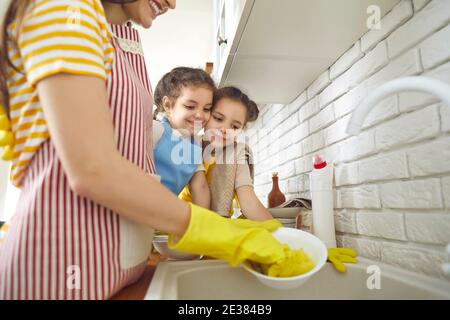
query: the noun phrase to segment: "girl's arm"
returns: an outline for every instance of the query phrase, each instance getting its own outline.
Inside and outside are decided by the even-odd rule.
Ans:
[[[191,193],[192,197],[192,202],[202,207],[209,209],[210,207],[210,191],[205,175],[204,171],[197,171],[191,179],[189,183],[189,189]]]
[[[237,187],[236,191],[239,203],[242,213],[249,219],[253,220],[257,220],[264,221],[262,220],[274,219],[270,213],[263,205],[259,200],[254,191],[253,187],[248,185],[243,185],[245,186]]]
[[[141,169],[123,157],[117,149],[115,142],[112,115],[108,104],[106,87],[104,79],[88,76],[66,74],[62,73],[45,78],[37,83],[37,87],[40,100],[47,122],[50,134],[72,190],[80,195],[109,208],[131,220],[159,230],[181,236],[185,231],[188,225],[190,217],[189,205],[179,199]]]

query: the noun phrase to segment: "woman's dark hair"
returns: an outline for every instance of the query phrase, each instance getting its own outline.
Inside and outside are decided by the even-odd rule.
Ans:
[[[155,120],[158,112],[164,112],[163,99],[165,95],[173,102],[180,96],[182,88],[191,86],[196,87],[204,87],[214,92],[216,88],[214,81],[208,73],[203,70],[198,68],[182,67],[176,67],[162,77],[155,88],[154,97],[154,102],[157,108],[154,115]]]
[[[216,90],[214,94],[213,101],[213,109],[220,100],[227,98],[234,101],[241,102],[245,106],[246,110],[246,119],[245,123],[254,121],[258,118],[259,112],[257,105],[253,100],[249,99],[249,97],[239,89],[235,87],[229,86],[227,87],[223,87]]]
[[[8,26],[15,21],[18,29],[21,26],[26,10],[33,0],[11,0],[6,10],[1,24],[0,43],[0,104],[3,104],[7,115],[9,115],[9,95],[7,83],[8,69],[7,67],[9,66],[18,71],[11,61],[8,56],[8,45],[12,45],[12,39],[9,38],[8,33]]]
[[[7,115],[9,115],[9,94],[7,84],[8,66],[19,72],[21,72],[13,64],[8,56],[8,46],[14,45],[14,39],[11,39],[8,34],[8,28],[12,22],[16,22],[16,35],[21,26],[27,9],[33,2],[33,0],[10,0],[10,1],[0,25],[1,30],[0,35],[0,104],[4,105]],[[134,2],[138,0],[100,0],[103,2],[108,2],[118,4],[125,4]],[[6,0],[0,0],[1,2]]]

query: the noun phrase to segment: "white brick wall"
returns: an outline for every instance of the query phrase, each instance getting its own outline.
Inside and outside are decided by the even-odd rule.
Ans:
[[[367,116],[363,125],[363,129],[373,125],[394,117],[399,114],[398,107],[398,97],[395,95],[387,98],[375,105],[374,107]]]
[[[396,29],[400,26],[408,19],[413,15],[413,10],[412,6],[411,1],[406,0],[402,0],[399,5],[398,5],[382,19],[381,23],[381,27],[379,30],[375,29],[371,30],[367,33],[361,38],[361,48],[364,53],[374,46],[381,40],[388,36],[392,31]]]
[[[356,107],[368,93],[365,84],[363,83],[351,90],[343,96],[335,101],[334,104],[336,118],[340,118],[354,110]]]
[[[336,231],[344,233],[350,233],[355,234],[357,233],[356,224],[356,215],[354,211],[352,210],[345,209],[343,210],[339,210],[335,211],[334,218],[335,216],[335,225]]]
[[[361,134],[352,138],[345,133],[352,112],[369,93],[386,81],[404,76],[423,75],[450,83],[450,28],[450,0],[401,0],[399,4],[381,20],[381,30],[370,30],[341,56],[290,104],[263,106],[260,118],[252,128],[260,128],[252,137],[260,162],[256,163],[255,191],[264,204],[271,189],[270,171],[280,172],[280,186],[288,199],[295,197],[309,197],[309,173],[312,169],[312,157],[317,153],[324,155],[327,161],[335,164],[335,222],[338,246],[355,248],[359,255],[444,279],[440,267],[445,258],[443,248],[450,240],[450,108],[439,103],[435,97],[423,93],[409,92],[390,96],[373,108],[365,120]],[[311,212],[304,212],[304,230],[311,230]]]
[[[410,20],[400,27],[388,37],[389,57],[394,58],[423,39],[437,30],[449,23],[450,19],[450,1],[446,0],[434,0],[416,15],[415,18]]]
[[[437,98],[429,94],[423,93],[413,92],[403,93],[403,92],[398,95],[399,97],[399,112],[408,112],[433,103],[437,102]],[[450,62],[447,63],[432,70],[423,74],[425,76],[437,79],[438,80],[450,83]]]
[[[316,97],[307,102],[307,103],[300,108],[299,113],[299,118],[300,122],[302,122],[306,120],[312,116],[319,111],[318,101],[317,97]]]
[[[446,260],[445,255],[439,248],[432,248],[408,245],[409,244],[393,243],[388,243],[386,242],[381,245],[381,260],[386,263],[394,265],[420,273],[422,273],[446,279],[446,278],[442,271],[441,266]]]
[[[350,138],[340,143],[340,154],[341,160],[345,162],[348,161],[357,159],[375,152],[375,131],[374,130],[362,133],[358,136]]]
[[[407,240],[406,235],[404,228],[404,216],[402,213],[392,212],[370,212],[360,211],[356,213],[357,225],[357,229],[359,234],[368,236],[384,238],[388,239],[401,240]]]
[[[423,176],[450,172],[450,140],[448,137],[444,137],[414,148],[407,151],[409,165],[410,171],[413,176]]]
[[[311,133],[312,133],[327,126],[335,120],[334,117],[334,109],[332,104],[325,108],[316,115],[312,117],[309,121],[309,128]]]
[[[421,64],[419,50],[415,48],[408,51],[389,63],[386,67],[382,69],[367,80],[366,81],[367,90],[371,91],[372,90],[381,84],[387,81],[398,77],[415,75],[423,71]]]
[[[328,70],[325,72],[314,81],[307,90],[307,95],[308,97],[312,97],[316,95],[324,89],[330,82],[329,70],[328,72]]]
[[[449,108],[446,106],[441,106],[440,110],[441,120],[441,128],[443,132],[450,132],[450,108]]]
[[[407,213],[405,216],[405,220],[407,236],[410,241],[425,243],[445,245],[450,242],[450,214],[446,213],[437,214],[433,213]]]
[[[361,49],[361,41],[358,40],[354,45],[337,60],[337,62],[330,67],[330,78],[334,80],[337,76],[341,75],[344,72],[363,56]]]
[[[379,194],[378,187],[373,185],[365,185],[361,186],[352,188],[342,188],[338,190],[337,195],[337,208],[381,208],[380,198]]]
[[[380,180],[390,180],[407,178],[409,176],[405,152],[399,151],[395,151],[395,152],[379,155],[363,160],[358,163],[358,175],[360,183],[369,182]]]
[[[448,41],[450,38],[450,24],[445,27],[429,38],[424,41],[420,46],[423,67],[426,69],[430,69],[435,66],[441,64],[450,58],[450,45],[448,45]]]
[[[439,179],[435,178],[429,178],[431,179],[392,182],[383,184],[380,185],[380,190],[383,208],[415,208],[420,209],[443,208],[440,183]]]
[[[440,128],[439,113],[437,105],[433,105],[412,113],[404,115],[391,121],[385,122],[377,127],[375,136],[376,146],[377,150],[390,149],[398,145],[424,140],[425,139],[434,137],[439,134]]]
[[[442,179],[443,194],[446,208],[450,208],[450,177],[447,177]]]
[[[343,247],[352,248],[356,250],[359,255],[372,259],[377,260],[381,260],[381,252],[383,243],[379,240],[375,240],[353,236],[348,234],[341,236],[337,236],[338,246]]]
[[[424,6],[430,2],[430,0],[413,0],[414,8],[415,11],[417,11],[421,10]]]

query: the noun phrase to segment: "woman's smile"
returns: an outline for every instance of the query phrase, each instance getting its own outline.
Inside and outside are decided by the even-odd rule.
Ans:
[[[148,3],[151,9],[153,16],[152,18],[154,19],[159,15],[163,13],[164,13],[164,11],[161,6],[160,4],[153,0],[149,0]]]

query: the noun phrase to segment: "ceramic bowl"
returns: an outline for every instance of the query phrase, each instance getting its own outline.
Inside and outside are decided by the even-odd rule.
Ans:
[[[203,256],[194,254],[186,253],[170,249],[168,246],[168,236],[166,235],[158,235],[153,237],[153,245],[157,252],[161,254],[162,256],[167,258],[170,260],[194,260],[199,259]]]
[[[286,244],[292,249],[303,249],[308,256],[312,259],[315,265],[313,269],[308,272],[298,276],[278,278],[274,277],[270,277],[259,272],[254,269],[251,263],[248,262],[244,263],[244,268],[255,276],[259,281],[268,286],[277,289],[291,289],[302,285],[306,282],[323,267],[327,259],[327,249],[324,243],[317,237],[307,232],[298,229],[281,227],[274,232],[273,235],[279,242]]]

